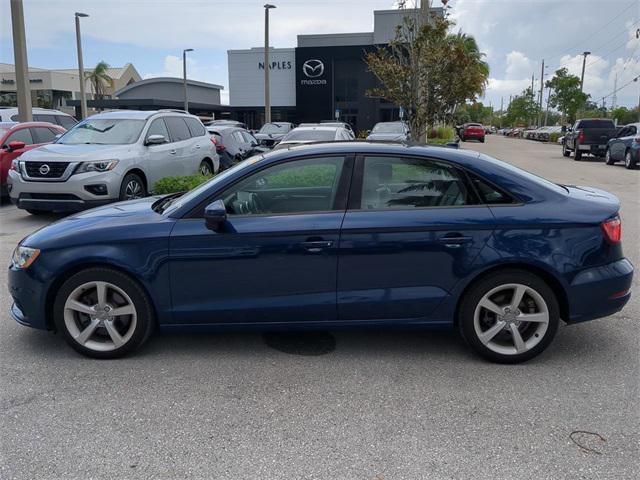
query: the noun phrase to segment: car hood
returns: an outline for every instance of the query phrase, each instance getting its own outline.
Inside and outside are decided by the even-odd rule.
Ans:
[[[406,140],[406,136],[404,134],[392,133],[371,133],[367,138],[367,140],[390,141],[402,141]]]
[[[138,230],[143,234],[145,229],[156,229],[152,226],[163,223],[170,225],[175,221],[152,210],[152,204],[161,197],[155,196],[135,200],[116,203],[88,210],[66,217],[40,229],[23,240],[24,245],[44,249],[62,245],[66,247],[73,245],[81,245],[85,243],[98,243],[108,242],[110,237],[121,242],[123,238],[135,239]]]
[[[101,160],[119,159],[122,155],[129,153],[134,145],[108,145],[86,144],[71,145],[54,143],[42,146],[26,152],[21,156],[21,160],[32,161],[78,161]]]

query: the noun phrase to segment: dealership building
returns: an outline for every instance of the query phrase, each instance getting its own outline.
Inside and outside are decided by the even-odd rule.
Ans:
[[[369,97],[366,92],[378,86],[377,78],[369,71],[364,59],[367,53],[387,44],[395,37],[396,27],[401,24],[405,15],[419,15],[419,9],[399,9],[374,11],[374,28],[372,32],[298,35],[296,48],[269,48],[270,94],[273,121],[290,121],[295,123],[312,122],[337,118],[351,124],[356,131],[369,129],[379,121],[398,120],[399,107],[382,99]],[[252,48],[243,50],[228,50],[228,60],[230,104],[228,115],[253,127],[259,127],[264,121],[264,67],[264,48]],[[442,9],[433,7],[432,12],[442,16]]]

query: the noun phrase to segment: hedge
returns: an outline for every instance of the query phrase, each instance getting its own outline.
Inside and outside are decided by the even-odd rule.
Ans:
[[[183,176],[175,176],[165,177],[156,182],[154,189],[154,194],[166,194],[189,191],[212,178],[212,176],[206,176],[197,174],[199,175]]]
[[[558,140],[562,134],[557,132],[554,132],[550,134],[549,138],[549,142],[553,143],[557,143]]]

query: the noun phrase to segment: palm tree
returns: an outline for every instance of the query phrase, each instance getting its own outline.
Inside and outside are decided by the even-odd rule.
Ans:
[[[109,66],[105,61],[100,61],[93,70],[85,73],[85,81],[89,81],[93,87],[94,99],[99,100],[104,98],[106,91],[106,87],[113,87],[113,78],[109,76],[108,72]]]

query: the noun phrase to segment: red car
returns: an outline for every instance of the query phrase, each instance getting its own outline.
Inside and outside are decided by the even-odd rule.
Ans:
[[[464,125],[463,125],[461,137],[461,141],[466,141],[471,139],[475,139],[480,141],[484,143],[485,139],[485,129],[483,125],[476,123],[469,123]]]
[[[66,132],[64,128],[54,124],[46,122],[26,122],[22,123],[12,122],[0,122],[0,193],[2,197],[8,195],[7,184],[7,177],[12,161],[23,153],[44,144],[52,142],[58,134]]]

